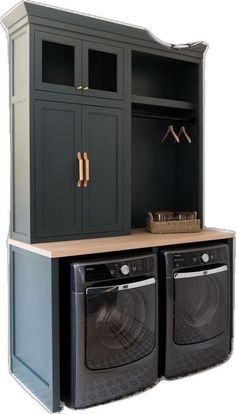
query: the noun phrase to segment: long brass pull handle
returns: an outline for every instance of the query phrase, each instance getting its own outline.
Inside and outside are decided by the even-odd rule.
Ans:
[[[80,152],[77,152],[77,158],[79,165],[79,177],[77,181],[77,187],[81,187],[83,180],[83,160]]]
[[[83,186],[86,187],[88,186],[88,183],[90,179],[90,164],[87,153],[85,151],[83,154],[83,158],[85,165],[85,177],[83,182]]]

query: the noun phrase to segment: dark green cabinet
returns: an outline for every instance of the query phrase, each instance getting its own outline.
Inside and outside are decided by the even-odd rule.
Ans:
[[[203,204],[203,99],[203,60],[207,45],[201,42],[178,46],[159,41],[148,30],[27,2],[23,2],[2,18],[2,22],[9,34],[9,58],[10,68],[12,173],[11,188],[11,237],[30,243],[125,234],[131,234],[131,228],[145,227],[147,212],[160,210],[175,211],[196,211],[204,227]],[[162,139],[171,124],[176,134],[184,127],[191,139],[191,146],[182,136],[179,145],[172,145],[171,136],[162,144]],[[87,186],[77,186],[79,171],[78,152],[83,158],[83,171],[89,163],[90,180]]]
[[[203,55],[207,46],[202,43],[189,44],[185,47],[171,46],[158,41],[146,30],[24,2],[2,19],[9,32],[10,47],[9,56],[10,65],[12,174],[11,189],[11,237],[23,241],[32,243],[131,234],[131,228],[145,227],[147,212],[160,210],[183,211],[197,211],[198,217],[204,226],[203,207]],[[173,145],[169,137],[162,146],[161,140],[171,124],[178,135],[183,125],[192,140],[191,145],[182,138],[179,145]],[[88,185],[77,186],[80,172],[85,173],[87,167],[90,175]]]
[[[35,206],[36,238],[75,235],[81,233],[81,190],[76,187],[77,165],[76,155],[81,147],[81,107],[78,105],[46,101],[35,101],[35,175]]]
[[[87,41],[60,35],[52,34],[45,32],[35,31],[35,89],[60,93],[64,93],[113,99],[123,99],[123,48]]]
[[[121,231],[123,227],[123,215],[126,213],[123,211],[124,195],[124,160],[123,153],[124,149],[123,118],[123,111],[119,109],[84,106],[82,108],[82,149],[87,152],[90,160],[90,181],[87,188],[83,188],[82,201],[82,208],[83,214],[82,227],[83,233],[95,233],[102,232]]]
[[[36,229],[35,240],[56,238],[75,238],[79,235],[119,232],[123,230],[123,218],[124,214],[123,207],[124,195],[123,178],[123,153],[124,149],[123,134],[123,110],[93,106],[85,106],[47,101],[35,101],[35,169],[34,173],[35,181],[35,217]],[[79,177],[79,162],[77,158],[78,151],[82,155],[86,153],[89,160],[89,180],[85,188],[83,180],[79,188],[77,184]],[[85,160],[83,160],[83,174],[85,179]]]
[[[11,216],[10,237],[19,241],[35,243],[130,234],[131,227],[144,227],[147,211],[166,210],[177,211],[196,210],[203,225],[203,59],[207,46],[204,42],[177,46],[159,41],[148,30],[40,5],[28,0],[20,3],[2,17],[1,22],[8,34],[9,46],[11,133]],[[25,249],[12,246],[10,250],[10,349],[10,371],[49,411],[59,412],[62,396],[60,382],[66,381],[59,363],[66,358],[60,345],[60,331],[63,321],[58,292],[64,293],[62,279],[69,274],[65,271],[72,258],[55,258],[46,248],[24,245]],[[177,132],[184,124],[193,141],[191,145],[183,140],[176,146],[169,137],[162,146],[161,140],[170,124]],[[28,247],[47,256],[26,251]],[[137,244],[128,248],[138,248]]]

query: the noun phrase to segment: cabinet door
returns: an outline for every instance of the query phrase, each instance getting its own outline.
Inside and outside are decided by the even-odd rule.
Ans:
[[[83,58],[82,60],[83,64],[82,71],[83,95],[90,96],[115,99],[123,99],[123,49],[121,48],[83,41]]]
[[[122,230],[123,226],[123,203],[124,199],[123,176],[123,110],[117,109],[84,106],[82,109],[82,144],[83,150],[88,154],[90,178],[88,186],[83,188],[82,208],[83,214],[83,218],[82,229],[83,233],[97,233]]]
[[[81,106],[64,103],[58,103],[46,101],[36,101],[35,116],[35,206],[36,235],[37,241],[40,237],[69,236],[75,234],[79,234],[81,230],[81,188],[77,188],[78,170],[77,152],[81,151]]]
[[[74,39],[69,37],[51,34],[44,32],[35,32],[35,88],[41,90],[64,93],[70,93],[81,94],[80,89],[76,89],[81,85],[81,44],[80,40]]]

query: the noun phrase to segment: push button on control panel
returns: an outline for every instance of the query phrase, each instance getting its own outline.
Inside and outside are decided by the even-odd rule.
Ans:
[[[121,273],[124,275],[128,275],[130,271],[130,269],[128,265],[122,265],[120,269]]]
[[[208,253],[203,253],[201,257],[201,258],[204,263],[207,263],[209,261],[209,257]]]

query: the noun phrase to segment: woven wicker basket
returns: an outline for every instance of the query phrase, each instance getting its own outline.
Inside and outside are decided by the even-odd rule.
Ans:
[[[162,222],[154,221],[153,218],[153,214],[149,211],[148,216],[146,223],[146,230],[149,232],[157,234],[179,233],[191,233],[200,231],[200,220],[198,219],[186,220],[166,221]]]

